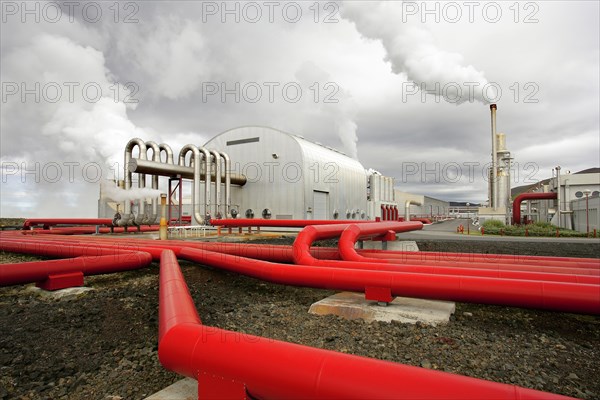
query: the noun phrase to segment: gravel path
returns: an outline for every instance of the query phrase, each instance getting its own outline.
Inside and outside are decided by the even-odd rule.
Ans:
[[[502,307],[457,303],[457,311],[448,325],[435,327],[345,320],[338,317],[308,315],[309,305],[333,293],[329,291],[273,285],[249,278],[181,262],[182,268],[204,324],[276,339],[455,373],[588,399],[600,398],[600,317]],[[0,399],[141,399],[180,379],[178,375],[164,370],[158,362],[157,349],[158,266],[149,269],[125,273],[86,278],[86,285],[95,289],[86,293],[56,300],[41,296],[24,286],[0,288]],[[536,243],[522,249],[506,243],[485,242],[482,248],[470,242],[471,251],[534,254],[589,255],[593,250],[577,247],[557,249],[555,244]],[[457,243],[421,242],[421,249],[441,251],[457,251]],[[0,262],[26,261],[32,257],[0,254]]]

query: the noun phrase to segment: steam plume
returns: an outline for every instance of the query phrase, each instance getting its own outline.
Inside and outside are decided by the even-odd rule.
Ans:
[[[483,92],[484,86],[488,83],[483,72],[477,70],[471,65],[464,66],[463,56],[457,53],[448,52],[438,48],[431,33],[425,29],[404,23],[402,17],[401,2],[376,1],[378,2],[345,2],[341,8],[342,16],[355,24],[356,28],[365,38],[379,40],[383,45],[387,53],[386,60],[391,63],[392,71],[396,74],[405,73],[408,79],[414,82],[428,93],[444,97],[447,101],[459,104],[464,102],[477,100],[484,103],[488,103],[495,98],[494,87],[487,87],[489,93]]]

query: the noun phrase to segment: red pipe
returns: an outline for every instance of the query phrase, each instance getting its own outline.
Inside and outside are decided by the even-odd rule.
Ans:
[[[579,267],[562,267],[551,264],[556,264],[549,261],[541,261],[536,265],[532,265],[525,263],[506,263],[508,262],[495,263],[491,261],[451,261],[425,260],[417,258],[409,258],[400,256],[396,257],[369,251],[356,251],[360,257],[362,255],[367,256],[362,261],[374,263],[384,263],[422,265],[441,267],[451,267],[468,268],[485,269],[503,271],[523,271],[538,272],[560,274],[571,274],[589,276],[600,276],[600,270],[595,268]],[[352,257],[347,260],[353,261]]]
[[[227,227],[253,227],[257,226],[264,227],[304,227],[312,225],[333,225],[338,224],[361,223],[374,222],[372,221],[348,220],[276,220],[254,219],[211,219],[211,225]]]
[[[318,261],[310,254],[310,249],[314,241],[339,237],[350,224],[343,224],[339,225],[317,225],[305,227],[297,236],[293,245],[293,256],[295,264],[312,265]],[[423,225],[419,222],[409,222],[371,222],[360,224],[366,227],[371,235],[381,235],[385,234],[389,231],[402,232],[421,229]]]
[[[600,292],[596,285],[487,278],[482,277],[423,274],[306,266],[293,266],[273,263],[203,250],[184,248],[180,252],[180,257],[195,262],[280,284],[359,292],[365,292],[368,287],[372,287],[389,289],[392,296],[399,296],[491,304],[592,314],[600,314]]]
[[[584,285],[565,283],[486,278],[480,277],[423,274],[338,268],[311,267],[307,266],[298,267],[272,263],[208,251],[172,246],[185,258],[187,254],[194,254],[192,260],[219,268],[223,268],[278,283],[363,292],[369,287],[388,288],[394,296],[420,297],[470,302],[476,302],[587,313],[600,313],[600,293],[595,285]],[[356,267],[355,263],[347,263],[346,268]]]
[[[33,226],[38,225],[50,226],[61,225],[106,225],[113,226],[113,220],[108,218],[102,219],[98,218],[94,219],[90,218],[81,218],[77,219],[71,218],[41,218],[39,219],[27,219],[23,225],[23,229],[29,229]]]
[[[375,259],[385,259],[392,263],[409,263],[415,265],[442,266],[499,270],[508,271],[523,271],[600,276],[600,259],[561,258],[567,260],[577,260],[577,262],[565,261],[554,261],[558,257],[520,256],[487,254],[483,255],[468,253],[410,252],[374,250],[359,250],[358,254],[367,256],[371,258],[370,262],[380,262]],[[292,246],[257,244],[193,242],[180,240],[169,240],[168,243],[220,252],[268,261],[284,263],[294,263]],[[321,260],[325,259],[334,260],[340,259],[340,254],[336,248],[326,247],[311,247],[310,252],[313,257]],[[166,243],[151,239],[127,239],[129,244],[144,244],[163,247],[160,243]],[[95,237],[93,240],[112,244],[116,246],[122,246],[122,242],[109,237]],[[57,240],[90,243],[90,239],[61,237]],[[0,236],[15,238],[13,233],[20,231],[0,232]],[[58,239],[45,237],[45,240]],[[126,248],[137,249],[130,245]],[[477,265],[472,264],[477,261]]]
[[[80,272],[84,275],[93,275],[110,273],[146,267],[152,262],[152,256],[146,252],[134,251],[123,251],[101,248],[95,245],[83,246],[66,246],[59,244],[53,244],[34,242],[3,240],[0,243],[0,250],[5,251],[55,257],[68,257],[64,259],[10,264],[0,264],[0,286],[4,286],[42,281],[46,279],[51,275],[56,275]]]
[[[514,199],[513,204],[513,225],[521,224],[521,202],[525,200],[540,199],[557,199],[557,193],[553,192],[549,192],[547,193],[524,193],[519,195]]]
[[[291,398],[348,399],[479,399],[483,398],[506,399],[565,399],[563,396],[441,372],[334,352],[209,327],[201,326],[194,304],[173,252],[165,251],[161,259],[160,275],[159,338],[159,358],[164,367],[199,381],[199,398],[208,397],[212,398],[223,397],[232,393],[242,397],[282,399]]]
[[[342,260],[352,262],[351,264],[328,260],[316,260],[310,265],[316,265],[330,267],[349,268],[369,270],[423,273],[429,273],[445,275],[457,275],[491,277],[507,279],[515,279],[545,281],[565,282],[600,285],[600,276],[581,276],[573,274],[562,274],[557,271],[550,273],[543,273],[539,271],[511,271],[506,269],[512,266],[508,264],[498,264],[489,269],[490,265],[484,265],[481,269],[479,263],[445,263],[439,262],[434,265],[422,263],[409,265],[405,264],[392,264],[392,260],[367,258],[357,253],[354,246],[358,239],[367,237],[375,231],[375,227],[363,224],[361,225],[350,225],[342,232],[338,245]]]
[[[558,281],[593,284],[597,284],[600,271],[580,268],[569,268],[526,266],[511,264],[503,264],[435,262],[428,262],[417,260],[411,260],[409,265],[372,265],[383,260],[376,259],[368,261],[371,263],[348,264],[330,263],[319,261],[315,264],[337,268],[339,267],[404,272],[437,273],[451,275],[462,275],[500,277],[510,279],[541,280]],[[269,261],[283,263],[293,263],[291,246],[264,245],[194,242],[173,240],[166,242],[139,239],[129,240],[127,245],[123,245],[122,241],[106,238],[94,238],[95,242],[104,243],[97,246],[127,250],[153,252],[153,258],[158,259],[161,248],[168,248],[177,252],[181,247],[190,247]],[[320,260],[327,259],[338,259],[339,254],[336,249],[315,247],[310,249],[312,256]],[[89,246],[89,241],[64,238],[60,240],[78,244],[83,243]],[[348,230],[343,233],[339,247],[345,246],[342,242],[346,240]],[[513,273],[510,271],[528,271],[535,274],[526,274]]]
[[[532,256],[501,254],[460,253],[446,252],[422,251],[417,252],[408,251],[370,250],[360,250],[359,253],[363,254],[367,254],[371,257],[409,260],[438,261],[457,261],[461,260],[468,261],[474,261],[486,263],[495,263],[502,261],[524,265],[538,265],[543,261],[546,265],[581,268],[591,268],[600,269],[600,259],[588,258],[559,257],[549,256]]]
[[[92,227],[69,227],[67,228],[40,229],[36,229],[21,231],[21,234],[30,235],[44,234],[47,235],[73,235],[92,234],[96,233],[96,228]],[[129,226],[126,232],[124,227],[101,228],[97,229],[99,233],[120,233],[153,232],[159,230],[159,225],[151,225],[147,226]]]

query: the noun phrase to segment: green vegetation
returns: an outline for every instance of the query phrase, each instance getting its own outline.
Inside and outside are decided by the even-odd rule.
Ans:
[[[557,230],[560,237],[586,237],[586,233],[560,228],[557,227],[547,222],[537,222],[532,224],[515,226],[506,226],[503,222],[496,220],[486,220],[481,229],[483,229],[485,235],[525,236],[540,237],[557,237]]]

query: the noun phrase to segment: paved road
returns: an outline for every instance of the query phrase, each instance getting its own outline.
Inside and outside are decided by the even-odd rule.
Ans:
[[[545,237],[520,237],[481,235],[466,235],[468,219],[456,219],[430,225],[426,225],[423,230],[398,234],[398,238],[402,240],[457,240],[494,241],[504,241],[509,242],[513,241],[534,242],[550,242],[573,243],[587,243],[599,245],[599,257],[600,255],[600,238],[593,239],[583,238],[567,238]],[[456,228],[462,224],[465,228],[465,234],[456,234]],[[472,232],[477,230],[477,226],[470,226]]]

